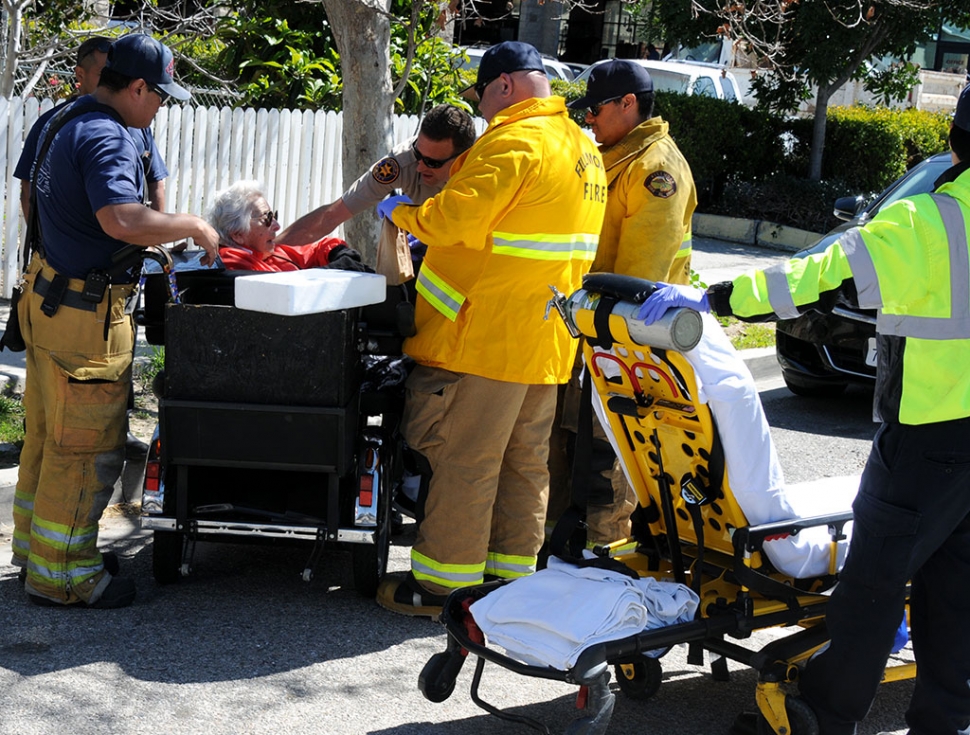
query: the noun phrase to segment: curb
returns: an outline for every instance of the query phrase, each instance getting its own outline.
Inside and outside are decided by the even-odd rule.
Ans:
[[[778,371],[778,366],[775,347],[764,347],[762,348],[753,348],[739,351],[742,358],[755,379],[761,378]]]
[[[788,252],[796,252],[813,244],[824,235],[767,221],[735,218],[720,215],[704,214],[694,214],[692,220],[692,235],[700,237],[706,237],[715,239]]]

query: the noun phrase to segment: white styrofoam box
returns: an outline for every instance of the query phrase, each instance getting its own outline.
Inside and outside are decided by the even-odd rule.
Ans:
[[[235,306],[242,309],[284,315],[297,315],[332,311],[383,302],[386,296],[386,281],[383,275],[328,269],[310,269],[297,271],[261,274],[235,278]]]

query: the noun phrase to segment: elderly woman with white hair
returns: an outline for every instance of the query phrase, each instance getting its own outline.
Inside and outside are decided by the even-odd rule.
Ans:
[[[373,272],[371,268],[362,263],[360,254],[340,238],[330,237],[302,246],[290,246],[276,242],[275,237],[280,229],[276,211],[269,206],[258,181],[241,180],[217,194],[206,218],[220,236],[219,256],[227,269],[269,272],[291,271],[317,267]]]

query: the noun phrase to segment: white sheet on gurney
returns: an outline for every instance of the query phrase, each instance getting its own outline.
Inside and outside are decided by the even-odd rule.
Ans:
[[[597,643],[621,639],[643,631],[693,619],[698,605],[698,597],[688,587],[674,583],[660,582],[650,577],[635,580],[622,574],[592,567],[578,567],[551,556],[547,568],[503,586],[471,605],[470,611],[491,644],[502,646],[511,657],[528,664],[567,670],[572,667],[583,650]]]
[[[718,323],[710,314],[704,314],[704,331],[698,347],[683,354],[694,370],[698,385],[698,400],[709,405],[716,422],[724,451],[726,471],[730,487],[749,524],[754,525],[850,510],[858,487],[858,477],[830,478],[805,484],[786,486],[756,385],[747,366]],[[765,550],[772,564],[782,573],[797,578],[811,578],[829,573],[830,537],[825,526],[804,530],[796,536],[766,542]],[[839,543],[837,568],[841,568],[848,545],[848,540]],[[606,427],[601,400],[594,394],[594,406],[602,423]],[[847,523],[845,532],[850,536],[852,523]],[[609,435],[616,451],[615,437]]]

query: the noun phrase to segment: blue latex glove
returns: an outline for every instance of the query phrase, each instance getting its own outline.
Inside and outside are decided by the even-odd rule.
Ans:
[[[706,292],[692,287],[687,286],[666,284],[657,282],[657,288],[640,307],[638,317],[647,325],[652,324],[661,318],[667,310],[680,307],[690,308],[702,312],[709,312],[710,308]]]
[[[413,203],[407,195],[397,195],[386,198],[377,204],[376,210],[381,218],[386,218],[390,219],[391,212],[400,204],[411,204]]]

